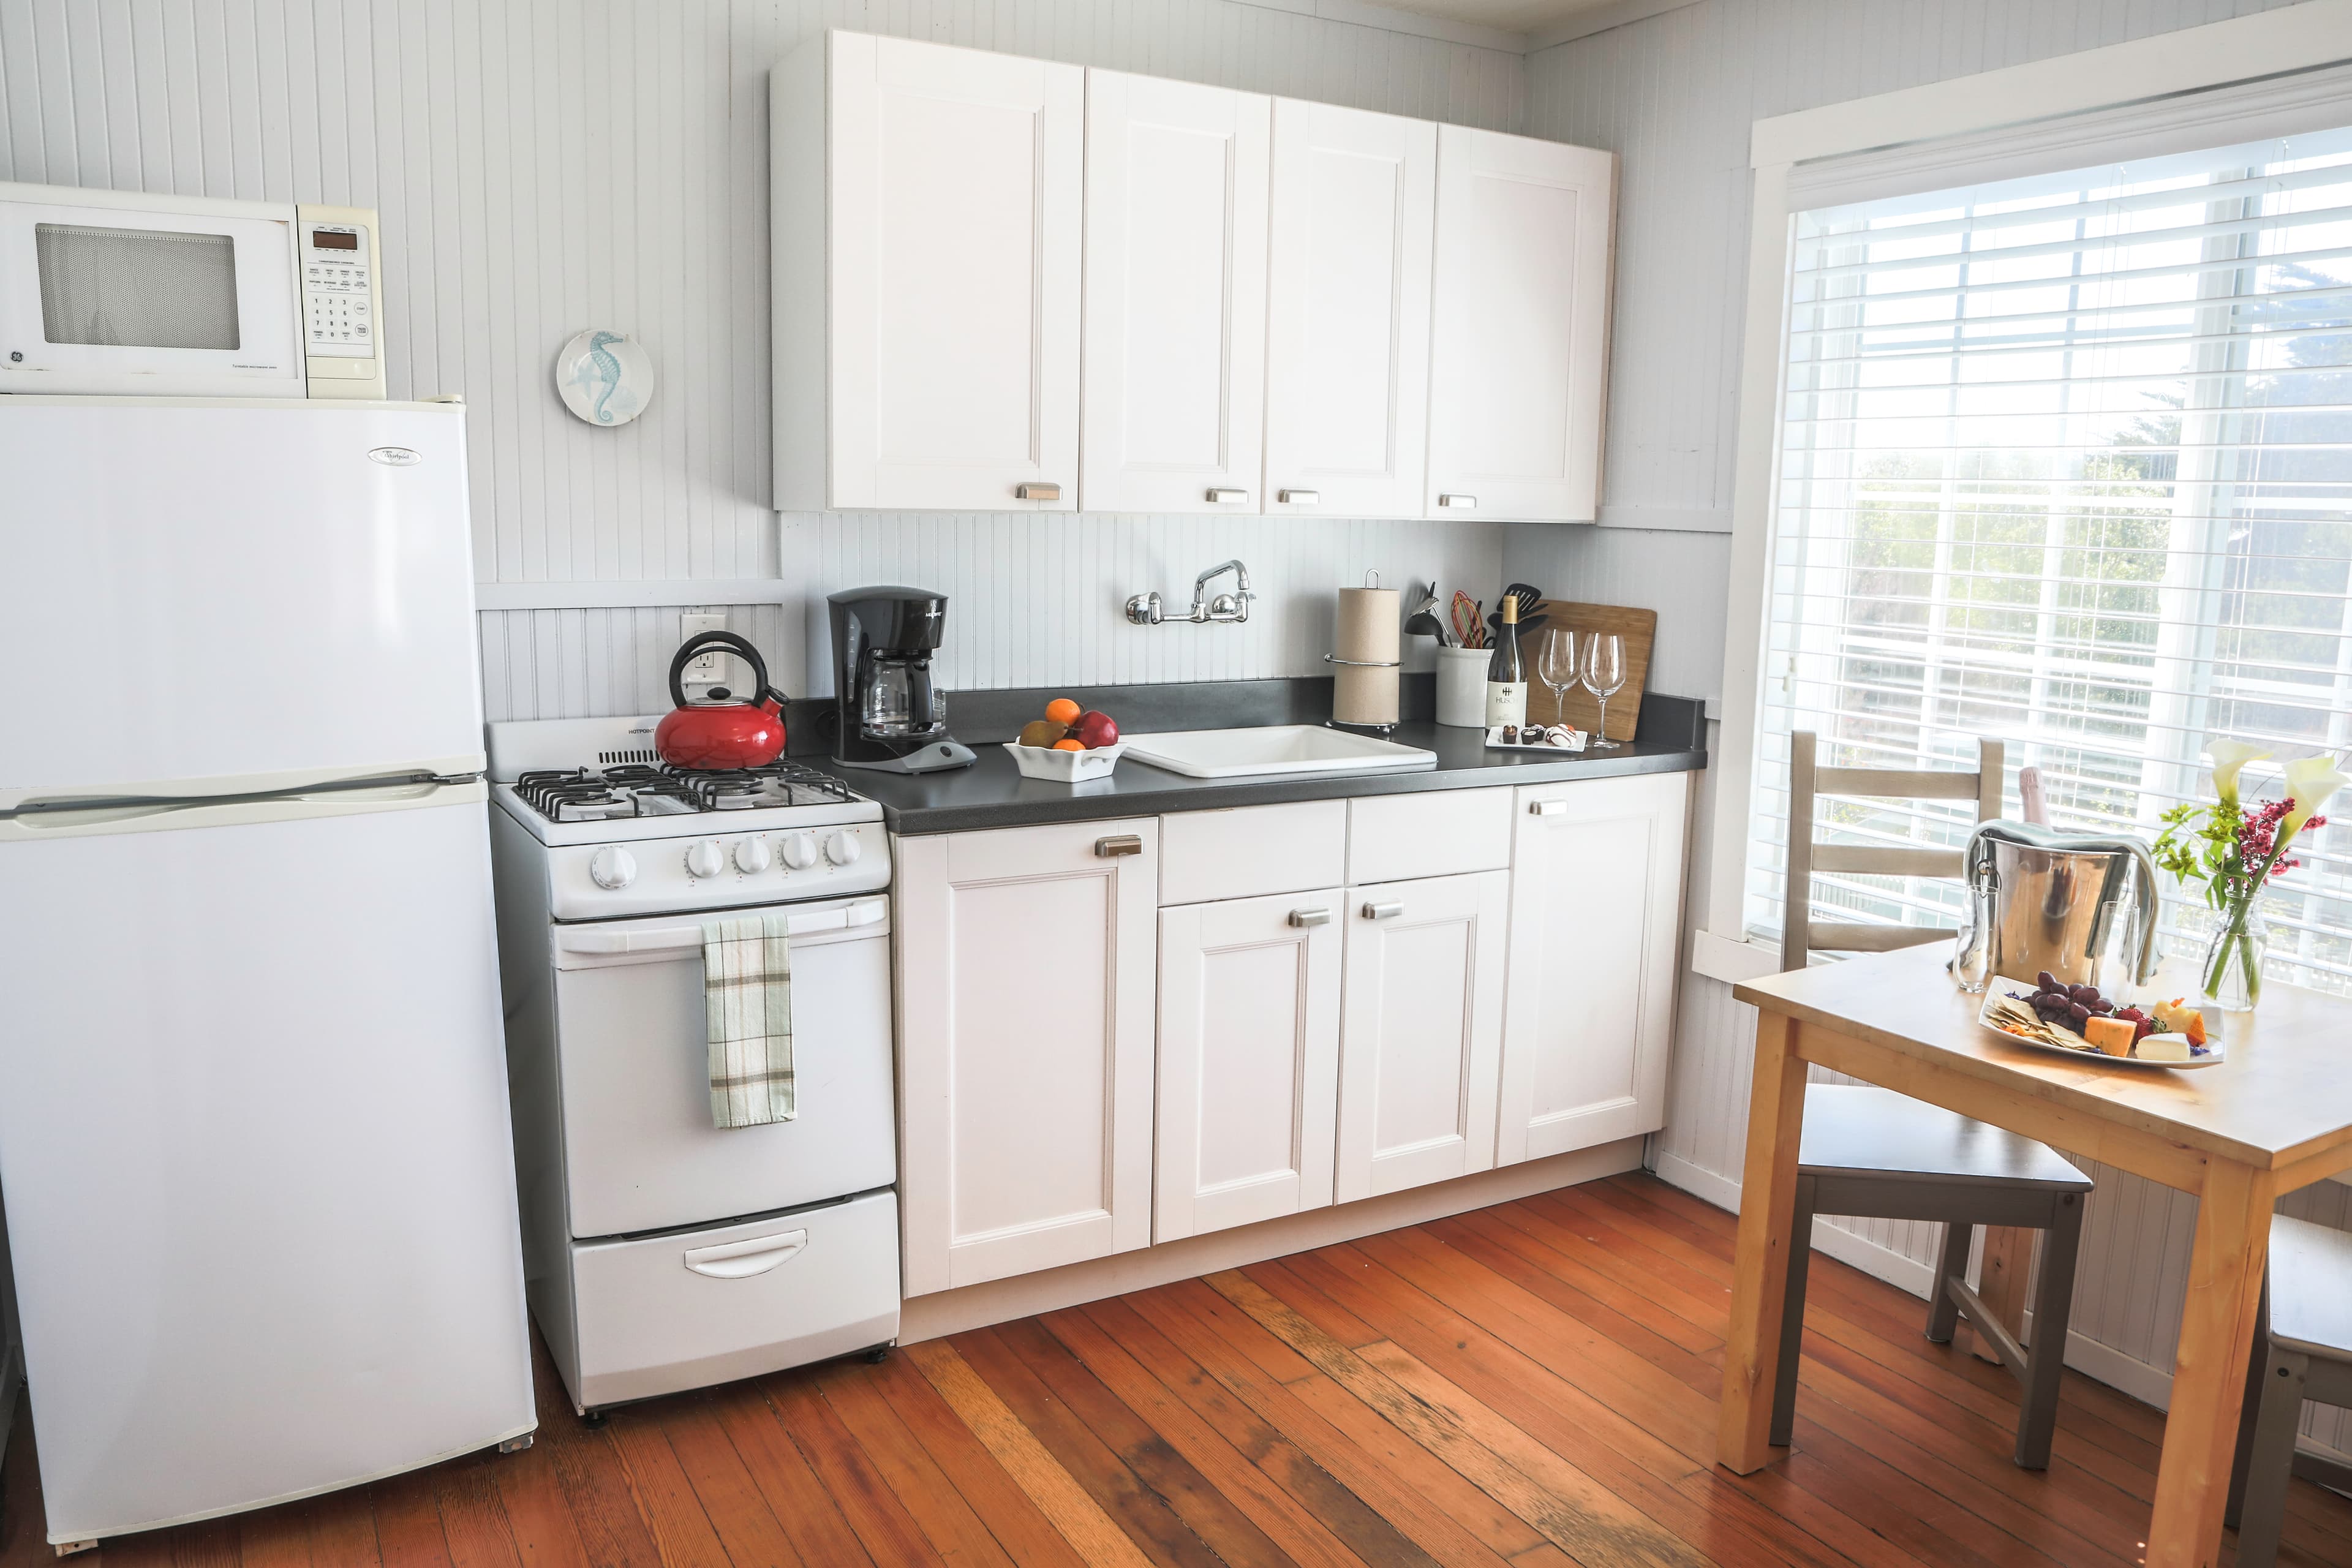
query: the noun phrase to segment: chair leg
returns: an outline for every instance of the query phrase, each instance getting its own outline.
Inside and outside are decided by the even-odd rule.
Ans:
[[[2273,1568],[2280,1541],[2303,1400],[2307,1358],[2273,1346],[2261,1373],[2262,1394],[2253,1439],[2248,1454],[2238,1527],[2237,1562],[2242,1568]]]
[[[1931,1294],[1926,1335],[1932,1342],[1949,1343],[1953,1340],[1959,1312],[1946,1286],[1953,1277],[1964,1277],[1975,1227],[1966,1223],[1949,1222],[1946,1226],[1940,1261]]]
[[[2034,1330],[2025,1368],[2024,1389],[2014,1459],[2021,1468],[2040,1470],[2048,1468],[2057,1415],[2080,1237],[2084,1206],[2080,1195],[2067,1192],[2053,1200],[2052,1220],[2044,1231],[2034,1301]]]
[[[2249,1372],[2245,1382],[2230,1488],[2226,1500],[2224,1523],[2231,1530],[2238,1527],[2242,1508],[2251,1454],[2256,1434],[2270,1353],[2268,1329],[2268,1280],[2264,1279],[2252,1333]]]
[[[1810,1240],[1817,1187],[1814,1179],[1801,1175],[1797,1184],[1790,1230],[1776,1389],[1769,1437],[1771,1446],[1786,1447],[1791,1444],[1795,1397],[1801,1361],[1803,1310],[1811,1247]]]

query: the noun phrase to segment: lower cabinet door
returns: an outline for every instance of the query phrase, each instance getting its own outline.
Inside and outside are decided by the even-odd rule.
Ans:
[[[1510,872],[1492,871],[1349,888],[1345,896],[1346,950],[1335,1197],[1342,1203],[1482,1171],[1493,1166]]]
[[[1680,919],[1689,774],[1670,773],[1525,787],[1517,791],[1510,940],[1497,1158],[1500,1164],[1540,1157],[1657,1130],[1662,1124]]]
[[[1342,952],[1342,890],[1333,889],[1168,908],[1160,910],[1155,1243],[1327,1206],[1332,1202]]]
[[[906,1293],[913,1296],[1143,1247],[1150,1241],[1157,821],[1150,817],[897,839],[897,1000]]]

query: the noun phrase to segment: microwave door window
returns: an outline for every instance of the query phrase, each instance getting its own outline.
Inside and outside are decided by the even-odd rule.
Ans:
[[[234,350],[240,347],[235,248],[232,237],[180,231],[129,230],[37,223],[35,232],[44,335],[51,344]]]

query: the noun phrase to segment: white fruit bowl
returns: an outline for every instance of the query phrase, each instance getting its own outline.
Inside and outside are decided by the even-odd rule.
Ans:
[[[1107,747],[1085,751],[1069,751],[1025,746],[1013,742],[1003,743],[1024,776],[1052,782],[1073,784],[1109,775],[1127,748],[1124,741]]]

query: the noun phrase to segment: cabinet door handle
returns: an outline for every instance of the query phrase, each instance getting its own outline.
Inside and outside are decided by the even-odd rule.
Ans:
[[[1331,919],[1331,910],[1327,908],[1292,910],[1287,916],[1287,923],[1294,927],[1312,927],[1328,924]]]
[[[1438,505],[1442,508],[1458,510],[1475,510],[1478,500],[1475,495],[1457,493],[1442,493],[1438,498]]]
[[[1567,802],[1559,800],[1541,800],[1529,803],[1528,815],[1544,817],[1564,815]]]
[[[1206,490],[1206,500],[1213,503],[1227,505],[1238,505],[1247,503],[1248,491],[1241,489],[1223,488],[1211,488]]]
[[[1283,489],[1278,492],[1278,499],[1284,504],[1312,506],[1320,505],[1320,491],[1310,489]]]
[[[1112,858],[1139,855],[1142,852],[1142,842],[1139,835],[1122,835],[1099,838],[1095,842],[1094,852],[1097,858]]]
[[[1033,500],[1056,501],[1062,499],[1061,488],[1058,483],[1042,482],[1029,482],[1017,485],[1014,492],[1017,500]]]
[[[1392,918],[1402,915],[1404,907],[1401,900],[1382,902],[1366,902],[1361,909],[1362,917],[1367,920],[1376,921]]]

